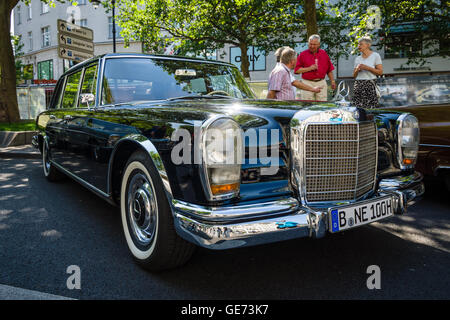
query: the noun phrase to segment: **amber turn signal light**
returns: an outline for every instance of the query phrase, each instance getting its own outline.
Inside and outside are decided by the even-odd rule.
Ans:
[[[403,164],[408,165],[414,164],[413,163],[413,159],[404,159],[403,162]]]
[[[231,183],[233,184],[215,185],[211,185],[211,191],[213,195],[223,194],[228,193],[235,191],[239,188],[239,183]]]

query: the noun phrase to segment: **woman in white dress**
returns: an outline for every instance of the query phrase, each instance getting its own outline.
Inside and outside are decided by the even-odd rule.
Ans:
[[[355,65],[353,75],[355,79],[354,87],[353,104],[359,107],[368,108],[374,108],[378,106],[378,99],[376,79],[383,74],[383,70],[381,58],[379,54],[371,50],[371,41],[370,37],[363,37],[358,40],[358,49],[362,54],[355,59]]]

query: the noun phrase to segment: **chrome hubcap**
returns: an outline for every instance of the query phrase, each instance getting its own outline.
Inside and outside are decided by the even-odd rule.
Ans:
[[[157,206],[154,191],[146,176],[140,173],[135,175],[134,175],[130,182],[128,189],[128,216],[130,223],[131,230],[136,240],[143,245],[147,245],[152,242],[156,228],[157,210]]]

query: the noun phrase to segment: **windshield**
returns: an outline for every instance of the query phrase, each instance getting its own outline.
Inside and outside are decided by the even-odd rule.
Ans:
[[[232,66],[183,60],[175,60],[152,58],[115,58],[106,60],[103,80],[102,99],[102,104],[111,104],[150,100],[163,100],[180,97],[186,98],[186,96],[228,97],[242,99],[249,98],[253,99],[254,95],[237,68]]]

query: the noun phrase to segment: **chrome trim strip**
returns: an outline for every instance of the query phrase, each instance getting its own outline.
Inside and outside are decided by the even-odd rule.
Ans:
[[[171,56],[169,57],[164,56],[146,55],[141,55],[126,54],[122,55],[110,56],[105,56],[101,58],[105,60],[108,59],[133,58],[150,59],[171,60],[185,61],[192,62],[203,63],[216,64],[230,66],[234,66],[233,64],[221,61],[215,60],[201,60],[191,59],[188,57]]]
[[[309,194],[315,194],[328,193],[334,193],[349,192],[353,192],[354,190],[355,189],[351,189],[349,190],[345,190],[329,191],[323,190],[325,191],[311,191],[307,193]],[[352,201],[348,199],[347,199],[345,200],[338,200],[338,202],[339,202]],[[307,202],[310,204],[316,203],[314,202]]]
[[[434,147],[439,147],[450,148],[450,145],[442,145],[426,144],[419,144],[419,146]]]
[[[89,189],[109,202],[109,203],[114,204],[115,204],[113,200],[110,196],[110,195],[104,192],[91,184],[80,178],[55,162],[51,160],[50,161],[57,169],[61,171],[68,176],[73,179],[80,183],[80,184],[88,189]]]
[[[309,177],[322,177],[339,176],[348,176],[357,175],[357,173],[353,173],[349,174],[334,174],[318,175],[306,175]],[[367,169],[366,171],[362,171],[364,172],[368,171]]]
[[[355,187],[353,199],[356,199],[357,197],[358,186],[359,168],[359,161],[356,161],[356,167],[355,174],[356,172],[355,179]],[[358,122],[357,127],[357,158],[360,159],[360,140],[359,142],[360,134],[360,125]]]
[[[158,172],[162,182],[167,195],[172,197],[172,192],[166,169],[165,170],[164,164],[158,151],[150,140],[144,136],[137,134],[131,134],[124,137],[117,141],[111,154],[108,166],[107,189],[107,193],[112,195],[112,172],[113,162],[116,153],[120,146],[125,142],[130,142],[138,144],[141,147],[146,150],[148,154],[152,160]]]
[[[210,222],[226,221],[231,220],[256,218],[260,216],[269,216],[284,213],[284,214],[298,211],[300,207],[299,201],[294,198],[283,199],[261,203],[227,206],[220,206],[216,207],[191,204],[180,200],[172,199],[172,207],[177,213],[197,219]]]
[[[96,98],[96,107],[100,106],[104,106],[103,101],[103,81],[105,65],[106,59],[102,58],[101,65],[101,70],[99,70],[99,73],[100,77],[99,77],[97,85],[101,85],[99,86],[97,86],[97,92],[101,92],[97,100]],[[99,64],[100,66],[100,63]]]
[[[323,160],[323,159],[327,160],[331,160],[346,159],[360,159],[360,157],[325,157],[315,158],[305,157],[305,159],[310,160]]]

